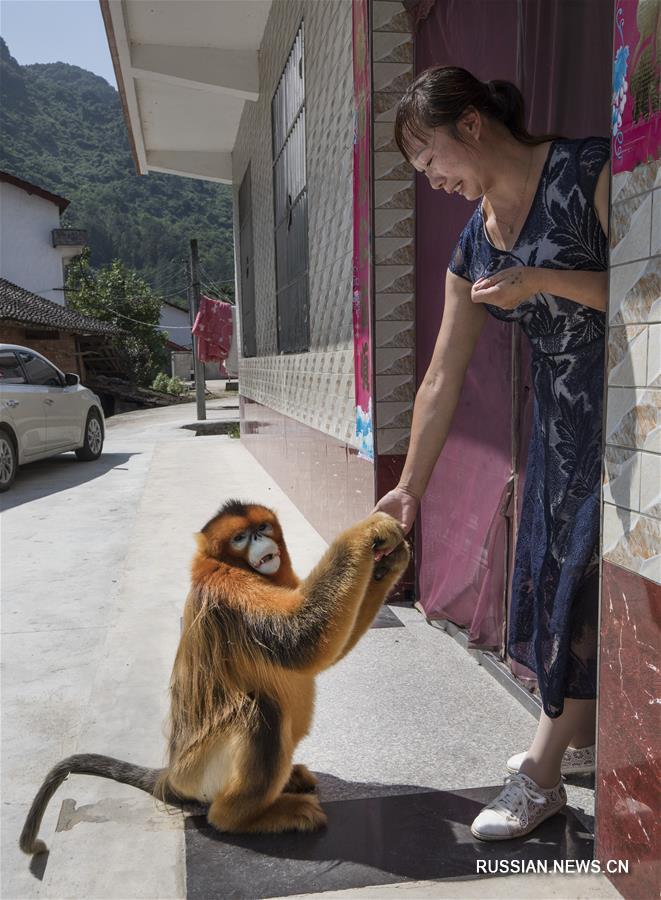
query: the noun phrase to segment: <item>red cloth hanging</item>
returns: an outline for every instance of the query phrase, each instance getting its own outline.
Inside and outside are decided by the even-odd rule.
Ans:
[[[222,364],[229,354],[232,338],[232,304],[202,295],[200,299],[200,306],[192,330],[197,339],[197,357],[203,362],[218,362]]]

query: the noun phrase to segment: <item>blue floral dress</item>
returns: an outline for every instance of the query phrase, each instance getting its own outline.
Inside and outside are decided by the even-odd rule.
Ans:
[[[487,304],[488,313],[501,320],[519,323],[531,343],[534,410],[519,535],[516,548],[507,646],[510,657],[536,672],[545,714],[554,719],[562,713],[564,697],[587,699],[596,696],[602,402],[604,383],[605,316],[602,312],[555,295],[538,293],[509,311]],[[576,140],[555,140],[551,145],[528,217],[511,251],[495,249],[486,235],[481,209],[477,208],[461,234],[449,266],[451,272],[472,282],[511,266],[601,271],[608,267],[607,242],[593,205],[596,181],[609,155],[609,141],[601,137]]]

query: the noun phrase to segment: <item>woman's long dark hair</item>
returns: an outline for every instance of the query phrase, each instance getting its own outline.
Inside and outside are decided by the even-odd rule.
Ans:
[[[455,137],[461,139],[455,124],[470,106],[491,118],[504,124],[515,138],[523,143],[533,145],[556,139],[558,135],[533,136],[525,128],[525,111],[523,95],[512,82],[501,80],[482,82],[465,69],[452,66],[437,66],[426,69],[408,88],[398,103],[394,132],[396,142],[405,159],[410,160],[413,150],[413,141],[426,142],[430,131],[439,126],[450,126]]]

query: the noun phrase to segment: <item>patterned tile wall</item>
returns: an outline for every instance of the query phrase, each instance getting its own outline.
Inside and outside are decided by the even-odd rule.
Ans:
[[[392,135],[397,102],[413,77],[413,40],[407,15],[401,3],[390,0],[372,0],[373,77],[374,203],[375,265],[376,451],[380,456],[407,453],[415,389],[415,332],[414,309],[415,302],[414,173],[399,152]]]
[[[608,357],[608,390],[606,420],[604,482],[603,557],[609,561],[661,584],[661,167],[657,161],[614,176],[612,183]]]
[[[352,313],[352,215],[353,115],[352,31],[351,0],[274,0],[259,57],[260,99],[245,106],[233,155],[234,206],[236,218],[238,206],[238,189],[249,162],[252,166],[253,239],[255,247],[255,292],[257,357],[239,359],[240,394],[355,446],[355,413]],[[306,149],[309,225],[310,349],[308,353],[279,355],[277,341],[271,141],[271,101],[302,17],[304,23],[306,95]]]

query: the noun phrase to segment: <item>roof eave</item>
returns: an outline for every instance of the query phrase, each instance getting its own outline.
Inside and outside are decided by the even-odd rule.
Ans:
[[[109,0],[99,0],[101,10],[120,97],[134,163],[138,175],[144,175],[148,173],[144,148],[142,146],[142,155],[138,151],[131,113],[131,106],[137,111],[137,103],[133,95],[131,105],[128,98],[123,75],[114,22]],[[116,11],[115,19],[118,28],[122,28],[124,44],[128,45],[121,4],[121,0],[113,0]]]

